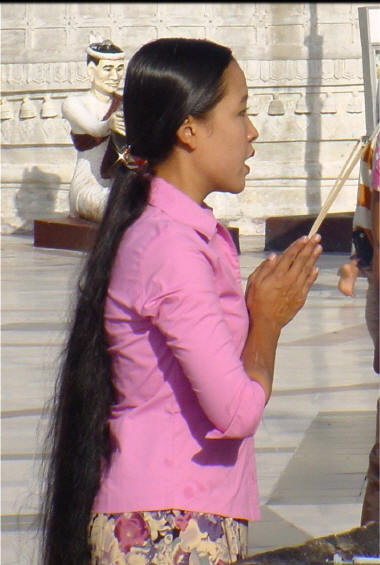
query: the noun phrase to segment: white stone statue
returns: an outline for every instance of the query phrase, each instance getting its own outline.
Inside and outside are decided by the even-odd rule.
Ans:
[[[125,53],[118,47],[112,44],[108,39],[104,41],[90,44],[87,49],[87,65],[88,73],[91,83],[91,88],[86,94],[67,97],[62,106],[62,115],[70,123],[73,142],[77,152],[77,159],[71,183],[69,195],[70,216],[78,217],[97,222],[101,220],[112,182],[112,171],[110,167],[117,157],[115,142],[122,142],[125,135],[125,131],[122,107],[122,97],[116,93],[124,77],[125,65]]]

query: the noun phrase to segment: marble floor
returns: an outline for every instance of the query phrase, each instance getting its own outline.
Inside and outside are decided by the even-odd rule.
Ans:
[[[369,451],[374,438],[376,401],[379,391],[379,379],[372,370],[372,346],[365,325],[364,314],[366,279],[358,279],[355,299],[345,297],[337,291],[337,269],[348,256],[335,253],[323,253],[319,260],[320,274],[303,309],[282,333],[278,349],[274,391],[255,439],[256,446],[262,520],[250,524],[248,553],[252,554],[286,545],[297,545],[310,538],[341,532],[359,525]],[[43,411],[52,391],[59,355],[65,336],[69,307],[73,300],[76,277],[85,254],[74,251],[34,248],[32,236],[11,235],[2,237],[2,341],[1,481],[2,547],[1,564],[6,565],[35,565],[38,554],[36,522],[42,442],[46,423]],[[241,237],[240,263],[244,282],[251,271],[266,255],[261,237]]]

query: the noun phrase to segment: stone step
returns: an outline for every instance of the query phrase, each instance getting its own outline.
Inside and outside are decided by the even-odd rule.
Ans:
[[[373,565],[378,562],[379,550],[379,523],[372,522],[363,526],[355,528],[349,531],[312,539],[301,545],[297,546],[284,547],[255,555],[236,563],[236,565],[317,565],[339,563],[353,563],[363,562],[358,560],[358,556],[366,556],[368,565]],[[335,554],[340,560],[333,559]],[[375,558],[371,561],[369,557]]]
[[[291,216],[271,217],[266,218],[265,231],[265,250],[277,251],[281,251],[287,248],[295,239],[308,234],[317,216],[318,215],[295,215]],[[322,243],[324,251],[329,252],[351,252],[352,238],[353,212],[349,213],[333,213],[328,215],[322,223],[318,231],[322,237]]]
[[[60,249],[79,250],[88,250],[92,245],[95,240],[98,224],[81,218],[74,218],[66,216],[59,216],[50,218],[34,220],[34,246]]]
[[[81,218],[74,218],[66,216],[58,216],[50,218],[34,220],[34,246],[52,248],[74,250],[86,250],[90,249],[95,239],[98,227],[98,224]],[[238,253],[240,254],[239,235],[239,228],[235,227],[227,227],[236,247]]]

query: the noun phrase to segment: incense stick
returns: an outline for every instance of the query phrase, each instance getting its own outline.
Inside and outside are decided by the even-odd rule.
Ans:
[[[351,152],[342,169],[335,183],[327,197],[325,202],[311,228],[308,237],[312,237],[318,230],[321,224],[325,218],[331,206],[335,200],[350,174],[362,155],[368,142],[372,140],[379,132],[380,128],[380,124],[379,123],[366,143],[363,143],[359,140]]]
[[[360,146],[360,140],[357,145],[353,148],[357,150],[353,153],[350,154],[353,155],[352,160],[349,166],[342,177],[341,175],[344,170],[344,167],[333,187],[327,197],[320,211],[309,232],[308,237],[312,236],[316,233],[327,214],[331,206],[335,200],[346,181],[351,172],[359,160],[363,152],[364,146]]]

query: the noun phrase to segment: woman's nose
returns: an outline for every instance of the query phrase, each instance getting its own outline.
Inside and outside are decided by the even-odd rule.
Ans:
[[[257,139],[259,135],[259,133],[255,127],[250,119],[248,118],[249,123],[248,134],[248,141],[251,142]]]

